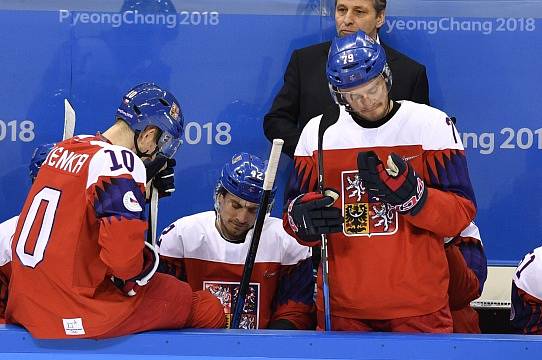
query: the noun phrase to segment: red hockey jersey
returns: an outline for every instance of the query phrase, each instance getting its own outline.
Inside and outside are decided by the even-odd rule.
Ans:
[[[313,321],[311,314],[313,306],[314,282],[312,272],[311,249],[298,243],[283,230],[281,219],[267,217],[263,228],[243,313],[241,317],[240,327],[249,329],[266,328],[270,321],[280,319],[288,320],[299,329],[306,329]],[[221,300],[230,322],[232,308],[236,301],[236,296],[251,238],[251,229],[243,243],[231,243],[222,238],[215,226],[215,211],[208,211],[179,219],[164,230],[159,240],[161,258],[171,266],[169,272],[188,282],[194,290],[208,289]]]
[[[127,297],[115,287],[110,279],[112,275],[122,279],[128,279],[138,274],[142,270],[144,239],[146,225],[143,208],[145,204],[144,191],[146,172],[142,161],[129,149],[107,143],[103,137],[86,137],[72,138],[57,144],[49,153],[27,197],[18,222],[12,245],[13,259],[6,320],[24,325],[36,338],[93,337],[104,333],[124,320],[141,300],[145,287],[141,289],[137,296]]]
[[[462,143],[453,123],[443,112],[431,107],[402,100],[398,109],[388,121],[377,127],[361,127],[342,106],[338,120],[325,131],[323,139],[324,186],[335,189],[341,194],[334,205],[342,210],[344,218],[343,232],[328,235],[329,277],[332,314],[342,317],[361,319],[390,319],[423,315],[436,311],[446,306],[449,274],[443,244],[443,237],[457,235],[468,225],[475,215],[476,208]],[[357,157],[359,152],[373,150],[384,163],[391,152],[397,153],[407,161],[424,180],[428,188],[427,202],[416,216],[399,214],[390,206],[369,194],[364,183],[358,178]],[[317,190],[318,152],[318,132],[321,116],[311,120],[304,129],[295,152],[295,172],[288,191],[288,199],[293,199],[300,194]],[[322,292],[318,290],[317,307],[322,310]],[[295,236],[284,213],[284,227]],[[321,288],[321,277],[317,284]]]

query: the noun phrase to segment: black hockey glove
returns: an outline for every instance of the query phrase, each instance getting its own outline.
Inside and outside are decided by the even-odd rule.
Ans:
[[[167,157],[160,153],[159,153],[151,160],[147,158],[143,160],[146,170],[146,180],[147,184],[150,181],[166,166],[168,159]]]
[[[175,159],[167,159],[167,165],[165,169],[156,174],[153,180],[153,186],[158,190],[159,198],[169,196],[175,191],[174,176],[174,168],[176,165]]]
[[[146,242],[143,251],[144,260],[142,271],[136,276],[130,279],[125,280],[112,276],[111,279],[116,286],[127,296],[134,296],[140,287],[145,286],[150,280],[157,270],[159,263],[159,259],[158,252],[154,246]]]
[[[327,189],[323,194],[316,192],[311,192],[300,195],[291,202],[288,207],[288,221],[292,229],[301,239],[311,241],[318,240],[321,234],[342,232],[343,218],[341,214],[341,209],[332,206],[334,202],[338,199],[339,195],[335,190]]]
[[[386,169],[374,151],[360,152],[357,157],[359,176],[362,179],[372,195],[393,206],[400,213],[405,214],[416,215],[423,207],[427,198],[427,189],[424,182],[415,172],[411,166],[397,154],[391,153],[388,158]]]

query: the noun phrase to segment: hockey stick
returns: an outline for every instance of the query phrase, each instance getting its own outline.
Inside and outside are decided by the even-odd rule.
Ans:
[[[323,113],[320,123],[318,133],[318,190],[323,195],[325,190],[323,156],[323,136],[326,129],[337,121],[339,116],[339,108],[336,106],[331,106]],[[321,235],[321,253],[322,275],[322,285],[323,291],[325,331],[332,331],[331,320],[331,309],[330,300],[329,279],[328,275],[329,271],[328,256],[327,236],[324,234]]]
[[[65,112],[64,117],[63,140],[69,139],[70,138],[74,136],[75,123],[76,119],[76,115],[74,110],[70,103],[67,99],[64,99],[64,108]]]
[[[270,198],[280,158],[281,150],[284,143],[283,139],[274,139],[264,179],[263,188],[263,193],[260,202],[249,250],[247,254],[235,306],[233,310],[233,317],[231,327],[233,329],[238,329],[240,324],[241,317],[244,307],[245,299],[248,289],[253,267],[255,262],[257,251],[264,222],[270,202]]]
[[[150,186],[150,195],[149,214],[148,223],[147,240],[154,246],[156,246],[157,228],[158,204],[158,190],[153,186],[151,181]]]

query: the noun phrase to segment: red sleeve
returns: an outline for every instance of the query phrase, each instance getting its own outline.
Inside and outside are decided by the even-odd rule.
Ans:
[[[428,230],[443,237],[450,237],[455,236],[465,229],[474,218],[476,214],[476,202],[468,171],[466,158],[463,150],[452,149],[438,150],[424,151],[424,167],[423,171],[425,184],[428,189],[428,195],[425,205],[416,216],[404,216],[410,223],[419,228]]]
[[[145,206],[144,185],[136,183],[129,174],[116,177],[110,177],[106,176],[100,177],[91,190],[95,214],[100,226],[98,240],[100,247],[100,258],[110,269],[113,275],[124,280],[132,278],[141,272],[143,265],[143,251],[147,226],[144,210]]]
[[[287,320],[293,324],[298,329],[309,329],[314,328],[315,312],[313,296],[314,296],[314,279],[311,258],[308,258],[295,265],[282,266],[278,287],[274,299],[274,311],[270,321],[283,320]]]
[[[518,288],[513,281],[512,286],[512,296],[511,294],[512,301],[511,322],[512,326],[520,330],[523,334],[540,335],[542,334],[542,300],[535,297]]]
[[[320,241],[307,241],[299,238],[291,226],[288,219],[288,212],[291,202],[300,195],[309,192],[316,191],[317,187],[317,176],[316,165],[312,157],[308,156],[296,156],[294,160],[294,170],[290,176],[287,187],[285,205],[283,209],[283,226],[287,233],[298,241],[301,245],[308,246],[320,246]]]
[[[7,305],[8,295],[9,280],[11,272],[11,265],[12,264],[8,263],[0,267],[0,324],[5,317],[5,310]]]
[[[101,247],[100,257],[105,264],[111,269],[111,273],[118,278],[126,280],[134,277],[141,272],[143,265],[144,234],[147,228],[146,222],[139,220],[131,220],[112,218],[101,220],[99,243]]]
[[[451,310],[459,310],[469,305],[470,303],[481,295],[479,291],[480,285],[476,274],[468,266],[458,246],[454,244],[449,246],[445,249],[450,275],[449,286],[448,291],[450,307]]]

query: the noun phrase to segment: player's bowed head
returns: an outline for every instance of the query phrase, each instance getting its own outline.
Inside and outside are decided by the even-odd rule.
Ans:
[[[392,79],[391,72],[387,63],[385,51],[375,40],[360,30],[350,35],[334,38],[329,52],[326,73],[331,94],[337,104],[345,106],[347,110],[369,121],[376,121],[382,119],[391,109],[391,101],[388,95],[392,85]]]
[[[257,156],[242,152],[233,156],[223,167],[215,188],[214,199],[214,207],[217,215],[216,222],[217,229],[226,240],[235,241],[243,241],[247,233],[254,225],[259,205],[263,192],[264,175],[267,168],[267,161],[263,161]],[[271,193],[270,203],[266,212],[270,212],[276,190],[275,186]]]
[[[122,144],[136,153],[144,162],[147,169],[147,182],[164,167],[168,159],[173,158],[180,145],[184,126],[184,118],[178,101],[171,92],[154,83],[142,83],[129,90],[124,97],[116,113],[117,123],[103,135],[108,138],[113,136],[122,138]],[[118,135],[125,132],[132,133],[131,138],[125,135]],[[120,129],[112,131],[117,125]]]

